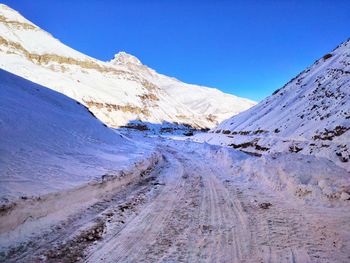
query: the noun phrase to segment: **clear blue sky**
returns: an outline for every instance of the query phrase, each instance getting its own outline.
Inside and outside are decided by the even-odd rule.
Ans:
[[[125,51],[136,56],[145,64],[164,74],[175,77],[183,81],[218,88],[226,92],[256,100],[260,100],[269,95],[317,59],[350,37],[350,0],[308,1],[301,0],[251,1],[226,1],[214,0],[210,1],[131,0],[122,1],[62,0],[8,1],[1,1],[17,10],[30,20],[52,34],[66,44],[93,57],[103,60],[109,60],[119,51]]]

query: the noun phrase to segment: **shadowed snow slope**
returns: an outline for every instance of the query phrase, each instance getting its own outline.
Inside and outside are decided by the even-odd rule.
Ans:
[[[0,181],[0,197],[14,197],[24,195],[37,195],[74,186],[122,168],[144,157],[145,147],[140,146],[136,149],[134,143],[122,137],[111,129],[106,127],[98,120],[81,104],[61,94],[4,71],[0,70]]]
[[[270,152],[299,152],[303,154],[309,154],[327,158],[344,167],[350,170],[350,79],[350,39],[340,45],[330,53],[318,60],[311,66],[302,72],[283,87],[252,108],[223,122],[207,135],[200,135],[195,139],[202,140],[215,144],[229,145],[237,149],[262,153]]]
[[[123,52],[118,53],[112,61],[108,62],[99,61],[74,50],[65,45],[23,17],[17,12],[4,5],[0,5],[0,66],[6,70],[69,96],[85,105],[102,121],[113,128],[125,125],[131,121],[136,120],[157,124],[165,122],[187,124],[197,128],[211,128],[231,116],[247,109],[255,104],[255,102],[224,93],[216,89],[197,86],[183,83],[175,79],[159,74],[141,63],[137,58]]]

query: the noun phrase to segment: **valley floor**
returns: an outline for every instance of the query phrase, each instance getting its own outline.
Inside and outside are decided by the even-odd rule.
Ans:
[[[342,203],[317,205],[303,201],[294,196],[275,191],[254,178],[249,178],[233,172],[230,165],[223,161],[215,161],[204,145],[191,142],[163,140],[160,149],[162,159],[151,167],[142,172],[140,177],[127,183],[117,191],[76,212],[34,235],[21,243],[1,248],[0,261],[13,262],[243,262],[350,262],[350,207]],[[3,233],[0,238],[6,238]]]

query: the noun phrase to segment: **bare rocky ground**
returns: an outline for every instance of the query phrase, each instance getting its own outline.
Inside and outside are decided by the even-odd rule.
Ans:
[[[102,200],[72,216],[29,241],[1,252],[0,260],[4,262],[230,262],[350,262],[350,209],[345,206],[313,206],[300,201],[296,198],[290,197],[274,192],[255,181],[234,174],[201,154],[185,147],[163,146],[164,160],[143,174],[138,182],[131,183],[109,198]]]

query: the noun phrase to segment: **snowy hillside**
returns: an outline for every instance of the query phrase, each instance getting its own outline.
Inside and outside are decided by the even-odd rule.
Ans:
[[[166,122],[186,124],[196,128],[211,128],[229,117],[247,109],[254,105],[252,101],[223,93],[218,90],[183,83],[175,79],[159,74],[141,63],[137,58],[123,52],[118,53],[113,60],[106,62],[99,61],[74,50],[68,47],[23,17],[17,12],[4,5],[0,5],[0,64],[1,68],[62,93],[84,104],[102,121],[109,126],[114,127],[124,126],[131,122],[140,120],[144,122],[159,124]]]
[[[280,89],[254,107],[221,123],[218,127],[214,129],[207,135],[198,136],[196,140],[209,142],[215,144],[229,145],[236,149],[258,153],[285,152],[291,152],[318,156],[327,158],[350,171],[350,64],[350,39],[340,45],[330,53],[325,55],[311,66],[302,72]]]
[[[99,179],[104,175],[114,173],[118,170],[128,167],[136,161],[147,158],[150,153],[149,148],[139,143],[137,148],[133,142],[123,138],[94,117],[85,106],[61,94],[4,71],[0,69],[0,132],[1,136],[0,145],[0,191],[1,201],[7,201],[17,197],[39,195],[74,187],[95,179]]]

